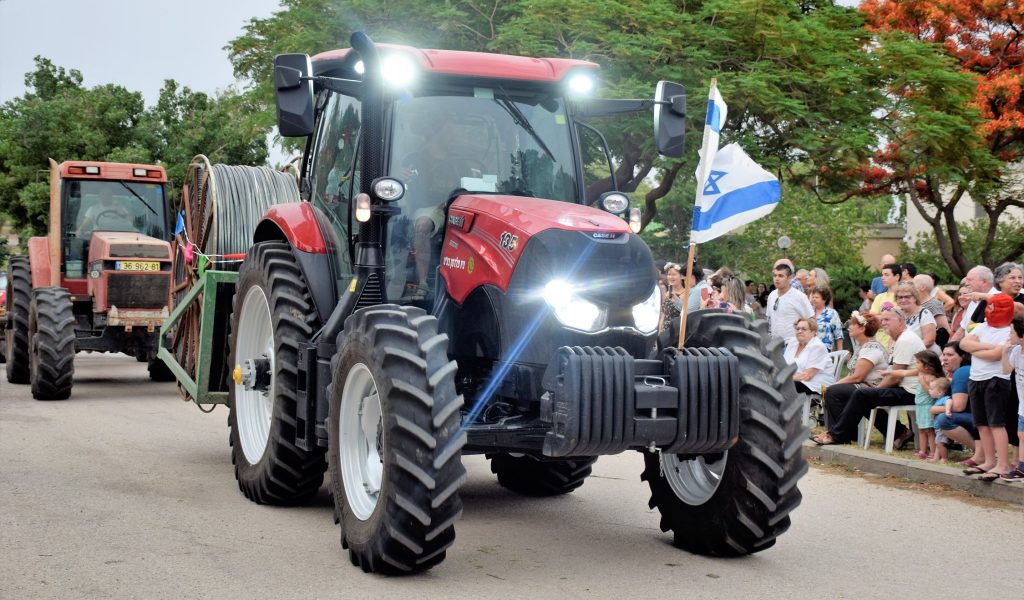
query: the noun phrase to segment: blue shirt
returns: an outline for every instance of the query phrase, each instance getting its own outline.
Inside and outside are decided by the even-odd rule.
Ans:
[[[955,372],[951,381],[950,395],[958,393],[967,394],[970,371],[970,365],[960,366]]]
[[[816,319],[817,329],[817,336],[830,352],[834,349],[835,341],[843,338],[843,332],[840,318],[836,310],[827,306]]]
[[[883,284],[881,276],[878,276],[871,280],[871,291],[877,295],[884,292],[888,291],[884,284]]]

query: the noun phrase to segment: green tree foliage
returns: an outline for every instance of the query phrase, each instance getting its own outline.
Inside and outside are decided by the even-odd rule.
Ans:
[[[155,159],[163,164],[172,183],[168,196],[176,206],[185,171],[192,157],[203,153],[213,163],[238,164],[261,164],[267,161],[266,128],[259,125],[257,114],[248,99],[231,91],[213,97],[178,85],[174,80],[166,80],[156,104],[144,114],[138,129],[138,141]]]
[[[76,70],[67,71],[43,57],[35,57],[36,69],[25,77],[26,94],[0,105],[0,212],[8,215],[16,229],[37,232],[45,231],[48,214],[48,156],[58,160],[105,160],[108,155],[116,150],[130,145],[134,135],[134,129],[145,110],[141,94],[111,84],[88,89],[82,87],[82,74]]]
[[[151,163],[163,164],[169,173],[169,196],[173,199],[179,194],[184,171],[192,155],[204,153],[214,162],[253,164],[265,162],[267,128],[258,124],[259,111],[248,98],[230,91],[214,96],[181,87],[172,80],[166,81],[156,105],[146,110],[141,94],[116,85],[102,85],[87,89],[82,84],[82,74],[75,70],[68,71],[43,57],[35,57],[36,69],[25,76],[26,94],[0,105],[0,214],[6,215],[15,229],[29,235],[43,233],[47,227],[49,198],[48,159]]]
[[[362,28],[378,41],[429,47],[577,58],[602,64],[603,94],[613,97],[650,97],[655,80],[666,79],[683,83],[689,91],[690,131],[699,134],[704,117],[705,93],[710,78],[715,75],[732,112],[722,142],[740,141],[752,156],[796,184],[815,174],[820,178],[843,179],[869,156],[875,139],[871,109],[880,103],[879,92],[868,85],[874,65],[862,50],[867,38],[860,14],[829,1],[794,3],[790,0],[707,0],[682,3],[669,0],[468,0],[460,2],[445,0],[375,2],[367,0],[284,0],[282,10],[268,18],[251,20],[244,34],[227,45],[237,76],[251,81],[250,95],[266,109],[266,124],[273,121],[273,97],[270,73],[273,55],[282,52],[314,53],[346,45],[350,32]],[[631,192],[641,188],[645,179],[654,175],[659,183],[644,193],[644,223],[656,218],[659,199],[670,191],[679,172],[692,185],[697,135],[690,134],[690,150],[683,161],[665,161],[656,155],[650,130],[650,114],[640,118],[601,123],[614,147],[620,189]]]

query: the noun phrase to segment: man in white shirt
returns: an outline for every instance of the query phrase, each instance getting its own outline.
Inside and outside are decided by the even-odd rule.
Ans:
[[[770,331],[772,337],[781,339],[788,343],[795,338],[795,323],[797,319],[810,317],[814,318],[814,310],[806,295],[793,289],[790,282],[792,271],[788,265],[780,264],[773,269],[773,281],[776,289],[769,294],[765,309]]]
[[[950,341],[960,341],[966,336],[968,326],[984,320],[984,309],[981,305],[990,296],[1000,291],[994,285],[994,276],[990,268],[983,266],[975,266],[967,273],[965,280],[972,290],[971,301],[966,309],[958,329],[953,334]]]
[[[858,426],[861,419],[867,417],[871,409],[881,406],[913,405],[918,385],[918,379],[914,370],[916,353],[925,350],[924,342],[915,334],[906,328],[906,316],[899,308],[885,308],[880,315],[882,326],[893,340],[890,369],[883,372],[884,377],[877,387],[858,388],[851,396],[839,417],[830,427],[828,431],[811,438],[817,443],[823,445],[845,443],[856,439]],[[914,436],[912,430],[897,422],[894,448],[899,449]],[[887,415],[883,410],[876,413],[875,426],[885,435],[887,425]]]

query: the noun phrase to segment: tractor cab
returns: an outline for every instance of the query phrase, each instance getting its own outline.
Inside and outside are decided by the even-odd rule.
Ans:
[[[67,179],[63,181],[62,192],[65,209],[62,225],[62,242],[66,278],[84,278],[91,241],[95,232],[130,232],[161,240],[169,239],[168,231],[164,182],[157,182],[89,179],[81,180]]]

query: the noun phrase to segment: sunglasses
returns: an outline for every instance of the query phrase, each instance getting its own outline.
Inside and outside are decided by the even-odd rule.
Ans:
[[[774,311],[778,309],[779,302],[779,298],[776,298],[775,302],[774,300],[773,308],[772,310]]]

